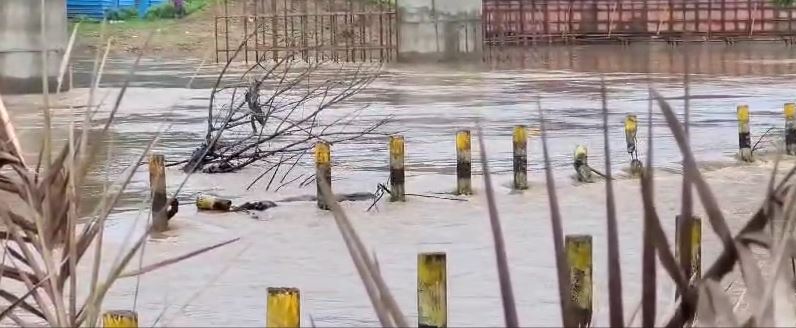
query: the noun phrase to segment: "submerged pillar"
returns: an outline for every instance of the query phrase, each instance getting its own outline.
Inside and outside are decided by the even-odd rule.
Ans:
[[[737,108],[737,115],[739,127],[739,157],[742,161],[749,162],[754,162],[751,140],[749,123],[750,121],[749,109],[748,105],[739,105]]]

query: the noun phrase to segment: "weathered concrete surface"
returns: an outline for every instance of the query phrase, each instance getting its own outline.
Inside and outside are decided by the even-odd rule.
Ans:
[[[0,93],[7,94],[37,93],[42,91],[42,58],[41,49],[46,46],[48,55],[47,72],[50,91],[55,91],[56,85],[56,78],[67,42],[66,0],[45,0],[45,35],[43,43],[41,36],[41,0],[0,0]]]
[[[398,4],[399,16],[399,61],[433,60],[440,61],[449,61],[467,58],[479,57],[482,47],[481,12],[481,0],[399,0]]]

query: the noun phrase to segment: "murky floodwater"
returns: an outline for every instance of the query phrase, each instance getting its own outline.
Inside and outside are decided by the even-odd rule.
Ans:
[[[596,325],[607,324],[604,188],[603,184],[577,185],[570,180],[571,153],[577,143],[589,146],[592,166],[604,168],[600,81],[604,77],[609,90],[609,126],[614,172],[627,167],[622,120],[628,112],[640,115],[640,156],[647,157],[647,80],[682,111],[682,68],[661,63],[683,63],[682,48],[634,45],[629,48],[601,46],[561,47],[538,51],[519,61],[480,65],[392,66],[366,91],[343,106],[371,105],[354,125],[365,126],[392,115],[385,131],[401,131],[407,139],[407,190],[413,193],[429,194],[454,190],[454,134],[457,129],[473,128],[480,118],[491,170],[496,173],[497,194],[521,323],[528,325],[554,325],[559,323],[554,263],[540,141],[534,136],[529,143],[530,190],[520,194],[510,193],[511,129],[516,123],[539,127],[538,96],[550,129],[550,148],[566,233],[588,233],[595,236]],[[154,262],[226,239],[242,237],[239,243],[142,277],[136,299],[136,279],[123,280],[111,291],[105,307],[139,310],[142,325],[199,325],[256,326],[264,324],[266,287],[294,286],[302,290],[303,321],[308,325],[310,315],[318,326],[376,325],[377,320],[331,216],[309,202],[287,203],[259,215],[197,213],[190,203],[199,191],[232,197],[236,202],[313,194],[314,188],[285,187],[277,194],[265,190],[265,183],[244,189],[263,169],[252,167],[231,175],[194,174],[179,197],[184,205],[171,223],[170,237],[148,242],[143,263]],[[783,127],[782,104],[796,99],[796,49],[777,44],[692,46],[692,146],[732,226],[736,230],[758,205],[772,165],[770,161],[738,166],[733,157],[737,149],[736,104],[750,104],[753,140],[770,127]],[[482,183],[479,175],[475,177],[476,194],[466,203],[413,197],[405,204],[380,204],[377,211],[366,212],[370,201],[343,204],[366,244],[377,254],[384,277],[405,313],[415,321],[416,255],[418,251],[444,251],[448,253],[450,326],[501,326],[502,311]],[[112,127],[112,137],[100,156],[111,156],[106,175],[117,180],[157,131],[166,130],[157,148],[173,161],[185,159],[204,137],[209,93],[217,67],[204,68],[190,89],[185,88],[199,62],[165,63],[150,59],[138,72]],[[388,178],[385,138],[368,138],[332,149],[336,192],[372,191]],[[641,235],[641,209],[638,181],[621,177],[617,182],[625,303],[628,317],[640,299]],[[652,119],[656,137],[654,162],[661,168],[656,185],[660,217],[673,219],[664,229],[672,237],[679,200],[679,153],[657,109]],[[147,172],[137,172],[118,211],[109,223],[106,262],[110,262],[131,230],[140,230],[147,213],[138,210],[148,194]],[[39,141],[40,114],[11,100],[12,117],[28,147]],[[109,64],[102,92],[116,93],[132,61],[118,59]],[[712,261],[719,243],[706,233],[704,263]],[[661,313],[669,305],[672,288],[668,282],[659,285]],[[92,198],[100,194],[105,169],[101,167],[87,193]],[[169,188],[173,191],[185,175],[174,167],[167,172]],[[75,78],[85,83],[91,63],[85,60]],[[312,159],[308,155],[293,176],[311,171]],[[65,109],[57,113],[61,126],[71,118]],[[474,144],[474,159],[483,150]],[[476,174],[482,171],[480,164],[473,164]]]

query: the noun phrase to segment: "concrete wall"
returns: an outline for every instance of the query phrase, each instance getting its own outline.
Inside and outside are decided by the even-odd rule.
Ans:
[[[49,77],[50,91],[54,93],[56,86],[56,78],[68,39],[65,0],[45,0],[46,24],[45,41],[41,40],[41,0],[0,0],[0,94],[38,93],[42,91],[42,59],[41,50],[44,45],[48,51],[48,62],[47,73]]]
[[[440,61],[449,61],[470,58],[479,58],[482,47],[481,14],[481,0],[398,0],[399,20],[399,61],[433,60]]]

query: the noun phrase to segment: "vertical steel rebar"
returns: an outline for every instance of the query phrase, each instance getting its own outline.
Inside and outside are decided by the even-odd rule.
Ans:
[[[254,50],[256,61],[260,61],[259,50],[259,36],[258,13],[258,4],[259,0],[255,1],[254,2],[253,18],[254,30]]]
[[[301,3],[301,8],[302,14],[300,18],[301,31],[300,31],[302,39],[302,55],[305,62],[310,63],[309,53],[308,26],[309,13],[308,15],[308,0],[303,0]]]
[[[248,59],[248,51],[249,53],[248,46],[248,15],[244,15],[242,18],[243,22],[243,42],[244,50],[243,48],[244,54],[244,62],[248,64],[249,60]],[[248,12],[245,9],[244,12]]]
[[[284,42],[283,43],[285,51],[285,56],[295,57],[293,56],[295,55],[290,53],[289,49],[292,42],[292,35],[288,38],[288,30],[289,32],[288,23],[288,5],[287,0],[283,0],[282,6],[283,6],[282,10],[283,14],[282,20],[283,34]]]
[[[321,46],[319,39],[322,40],[323,34],[318,34],[323,32],[323,20],[319,26],[318,20],[323,18],[319,14],[318,6],[318,2],[313,2],[314,12],[314,29],[313,33],[314,37],[315,61],[317,63],[321,61],[322,52],[320,48]]]
[[[352,46],[352,43],[355,39],[355,37],[353,25],[354,25],[353,21],[354,17],[353,0],[347,0],[348,7],[346,16],[345,21],[346,35],[345,39],[346,51],[346,62],[356,62],[356,58],[355,51]]]
[[[378,39],[379,45],[379,61],[383,62],[385,61],[384,36],[384,12],[383,1],[379,1],[378,6],[379,15],[378,13],[379,25],[379,35]]]
[[[708,29],[707,33],[708,37],[708,40],[712,39],[713,19],[713,1],[711,0],[712,1],[708,1]]]
[[[674,12],[675,8],[674,4],[672,0],[669,0],[669,6],[668,11],[669,15],[668,26],[669,34],[671,35],[674,30]]]
[[[219,17],[215,14],[214,21],[214,37],[215,51],[215,55],[216,63],[220,62],[219,61],[219,44],[218,39],[219,35],[218,26],[218,21]]]
[[[721,0],[721,29],[722,35],[726,34],[726,0]]]
[[[360,26],[360,40],[362,49],[361,53],[362,57],[362,62],[365,62],[367,57],[367,51],[366,34],[367,28],[366,30],[367,17],[364,13],[366,9],[364,2],[360,2],[361,11],[360,12],[358,25]]]
[[[543,9],[543,21],[544,27],[543,25],[545,37],[549,37],[549,13],[548,9],[549,9],[547,0],[542,3],[544,4]]]
[[[229,62],[229,52],[230,48],[229,37],[229,21],[228,4],[228,0],[224,0],[224,13],[225,19],[224,17],[225,27],[225,62]]]
[[[754,30],[754,22],[752,8],[752,0],[747,0],[747,23],[748,31],[750,38],[753,34]]]
[[[279,62],[279,52],[278,48],[279,44],[278,37],[278,20],[277,16],[278,10],[278,5],[277,0],[271,0],[271,14],[269,17],[271,21],[272,42],[271,46],[273,50],[273,58],[274,62]]]
[[[336,37],[337,17],[335,8],[333,2],[333,0],[329,0],[330,22],[330,37],[331,59],[336,62],[338,62],[337,46]]]
[[[788,8],[788,33],[789,35],[793,33],[793,13],[794,9],[792,8]],[[792,38],[792,35],[791,36]]]

